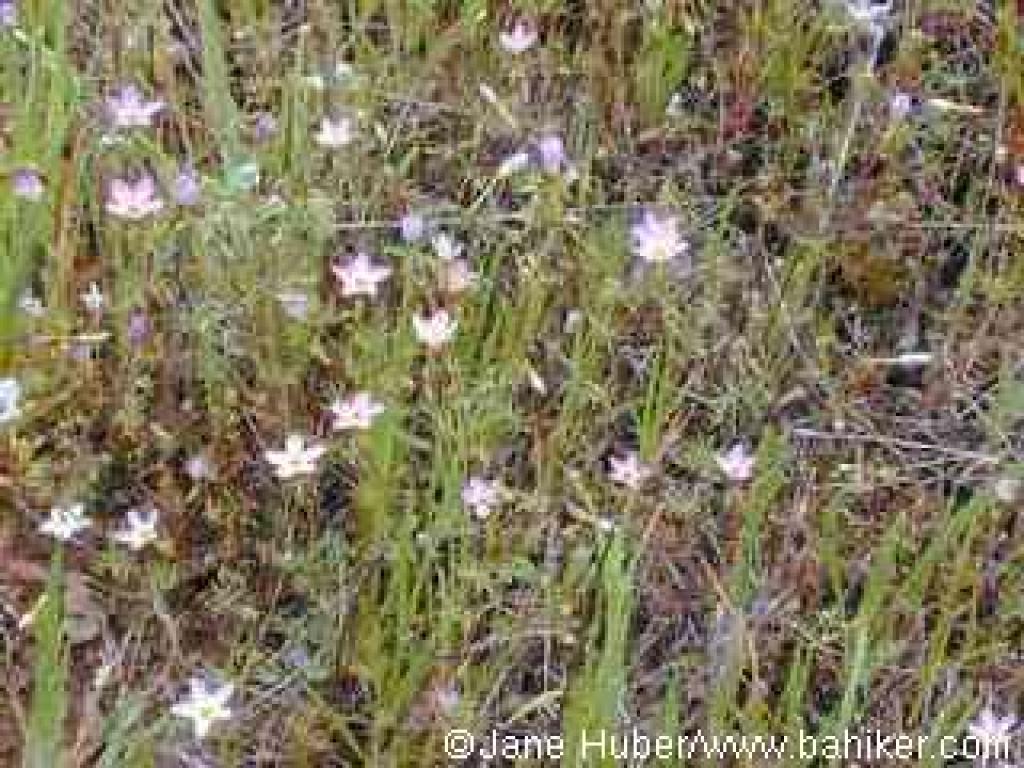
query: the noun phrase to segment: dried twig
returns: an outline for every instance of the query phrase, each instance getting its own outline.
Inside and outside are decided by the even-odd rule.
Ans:
[[[972,461],[990,464],[999,464],[1012,457],[1004,455],[995,455],[966,450],[939,444],[932,444],[882,435],[872,435],[860,433],[845,433],[829,432],[808,428],[797,427],[792,430],[793,435],[800,438],[815,440],[834,440],[840,442],[848,442],[870,444],[939,453],[961,461]]]

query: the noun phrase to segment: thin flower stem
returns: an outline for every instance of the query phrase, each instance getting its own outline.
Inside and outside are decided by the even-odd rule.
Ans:
[[[866,99],[866,92],[861,77],[857,77],[854,85],[855,91],[854,101],[850,116],[834,166],[827,197],[827,203],[822,212],[821,230],[825,231],[830,223],[836,192],[845,170],[856,129],[860,122]],[[880,47],[884,36],[884,29],[875,23],[871,28],[871,48],[867,63],[867,76],[874,79]]]

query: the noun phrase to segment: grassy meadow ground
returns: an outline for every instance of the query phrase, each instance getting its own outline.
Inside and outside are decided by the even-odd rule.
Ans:
[[[851,0],[538,0],[508,6],[476,0],[102,2],[0,1],[0,525],[0,765],[14,767],[446,766],[445,733],[564,736],[564,766],[622,764],[609,755],[580,754],[578,735],[605,728],[655,733],[834,734],[865,727],[937,739],[977,732],[987,712],[1006,733],[1024,703],[1024,23],[1017,2],[897,0],[887,14]],[[660,765],[769,765],[767,758],[673,756]],[[966,752],[904,761],[908,765],[983,765]],[[289,434],[308,439],[308,455],[282,456]],[[142,100],[111,106],[123,86],[137,85]],[[555,758],[531,756],[505,765],[551,765]],[[446,342],[441,315],[458,323]]]

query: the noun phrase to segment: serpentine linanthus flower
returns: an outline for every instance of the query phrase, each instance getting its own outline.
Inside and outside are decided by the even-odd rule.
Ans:
[[[267,450],[264,455],[269,464],[273,466],[275,474],[280,478],[285,480],[314,473],[317,467],[317,463],[326,451],[326,447],[299,434],[291,434],[286,437],[284,450]]]
[[[136,221],[149,217],[161,211],[164,207],[164,202],[159,195],[153,177],[147,174],[143,174],[135,180],[114,178],[110,183],[105,207],[108,213],[119,218]]]
[[[172,706],[171,713],[176,716],[191,721],[196,740],[205,740],[215,722],[230,719],[233,714],[228,704],[234,693],[234,687],[231,683],[215,684],[201,677],[195,676],[188,683],[189,689],[188,694]]]
[[[83,503],[73,503],[66,506],[54,506],[51,510],[49,516],[39,525],[39,532],[65,542],[70,541],[92,525],[92,521],[85,513]]]
[[[437,349],[448,343],[453,338],[458,326],[458,321],[443,308],[438,308],[428,315],[414,314],[413,319],[413,326],[415,334],[418,340],[430,349]]]
[[[341,284],[341,292],[344,297],[351,297],[363,295],[371,297],[376,296],[379,285],[387,280],[392,275],[392,267],[385,265],[376,265],[366,253],[360,252],[345,264],[336,264],[331,267],[332,272]]]
[[[332,428],[337,431],[366,430],[370,429],[375,419],[386,410],[386,406],[374,400],[370,393],[362,391],[343,399],[337,399],[329,406],[329,410],[333,417]]]

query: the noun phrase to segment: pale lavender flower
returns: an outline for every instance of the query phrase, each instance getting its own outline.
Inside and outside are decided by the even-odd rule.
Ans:
[[[547,174],[560,176],[567,182],[572,182],[579,178],[579,172],[568,156],[562,136],[555,134],[546,134],[536,141],[536,149],[539,156],[540,167]]]
[[[201,194],[201,185],[200,178],[196,170],[188,165],[181,168],[175,177],[172,184],[172,195],[176,204],[180,206],[195,206],[200,202]]]
[[[134,181],[116,178],[111,181],[109,188],[106,209],[111,215],[130,220],[139,220],[155,214],[162,210],[165,202],[158,195],[155,182],[151,175],[145,174]]]
[[[256,117],[253,130],[254,138],[261,143],[272,138],[277,134],[278,128],[278,124],[274,115],[268,112],[260,112]]]
[[[427,224],[425,218],[420,214],[412,211],[404,213],[399,222],[399,227],[402,239],[407,243],[412,243],[421,240],[427,234]]]
[[[314,141],[322,147],[329,149],[339,149],[352,143],[355,138],[355,121],[349,116],[338,116],[334,117],[324,116],[321,120],[319,129],[314,136]]]
[[[31,202],[37,202],[41,200],[44,194],[45,190],[42,178],[38,172],[29,168],[22,168],[14,171],[12,175],[12,188],[15,196]]]
[[[672,216],[661,216],[651,210],[646,210],[632,228],[631,232],[633,253],[646,263],[663,263],[671,261],[688,253],[690,245],[679,232],[678,220]]]
[[[537,42],[538,34],[536,25],[528,20],[520,18],[512,26],[502,31],[499,36],[499,42],[504,50],[514,55],[520,54],[531,48]]]
[[[633,490],[637,490],[642,487],[644,483],[648,481],[653,474],[652,468],[641,460],[636,452],[631,451],[620,457],[612,456],[609,460],[609,476],[612,481],[617,484]]]
[[[68,347],[68,356],[77,362],[87,362],[92,359],[92,345],[77,342]]]
[[[1015,168],[1014,175],[1016,183],[1020,187],[1024,188],[1024,163],[1020,163]]]
[[[897,122],[901,122],[911,113],[913,106],[911,95],[904,91],[897,90],[890,95],[888,102],[889,112],[892,119]]]
[[[411,243],[421,240],[427,233],[427,223],[425,219],[421,214],[411,211],[407,211],[401,218],[399,222],[399,228],[401,236],[404,242]]]
[[[536,143],[540,159],[541,168],[548,174],[557,174],[570,167],[570,165],[562,137],[556,134],[548,134],[541,137]]]
[[[376,295],[380,284],[387,280],[392,272],[391,267],[383,265],[375,265],[367,254],[360,252],[346,264],[332,265],[331,269],[336,278],[341,282],[342,296],[347,297],[363,295],[372,297]]]
[[[0,28],[7,28],[14,27],[17,23],[17,6],[15,0],[0,0]]]
[[[345,399],[337,399],[328,407],[333,417],[332,428],[336,431],[367,430],[371,428],[374,420],[387,409],[384,405],[374,400],[371,394],[367,392],[358,392]]]
[[[479,476],[473,475],[464,485],[461,492],[461,499],[466,508],[472,512],[478,519],[483,520],[489,517],[499,500],[499,489],[497,483],[485,479]]]
[[[191,480],[195,482],[200,482],[206,480],[212,480],[215,476],[215,472],[212,464],[208,457],[203,453],[197,453],[188,458],[184,464],[184,470]]]
[[[716,462],[718,466],[728,479],[736,483],[745,483],[751,479],[756,461],[756,457],[751,453],[743,443],[737,442],[727,452],[716,457]]]
[[[151,328],[150,320],[147,314],[141,309],[134,309],[130,314],[128,320],[127,336],[131,344],[140,345],[148,338]]]
[[[93,345],[86,343],[72,343],[68,350],[68,354],[71,359],[77,362],[87,362],[93,359],[95,350]]]
[[[158,100],[146,100],[140,89],[135,84],[125,84],[107,96],[106,104],[107,113],[114,125],[119,128],[140,128],[152,126],[153,118],[165,108],[165,102]]]
[[[418,340],[430,349],[437,349],[448,343],[453,338],[458,326],[457,320],[450,315],[444,308],[439,308],[429,315],[415,314],[412,319],[414,331]]]

